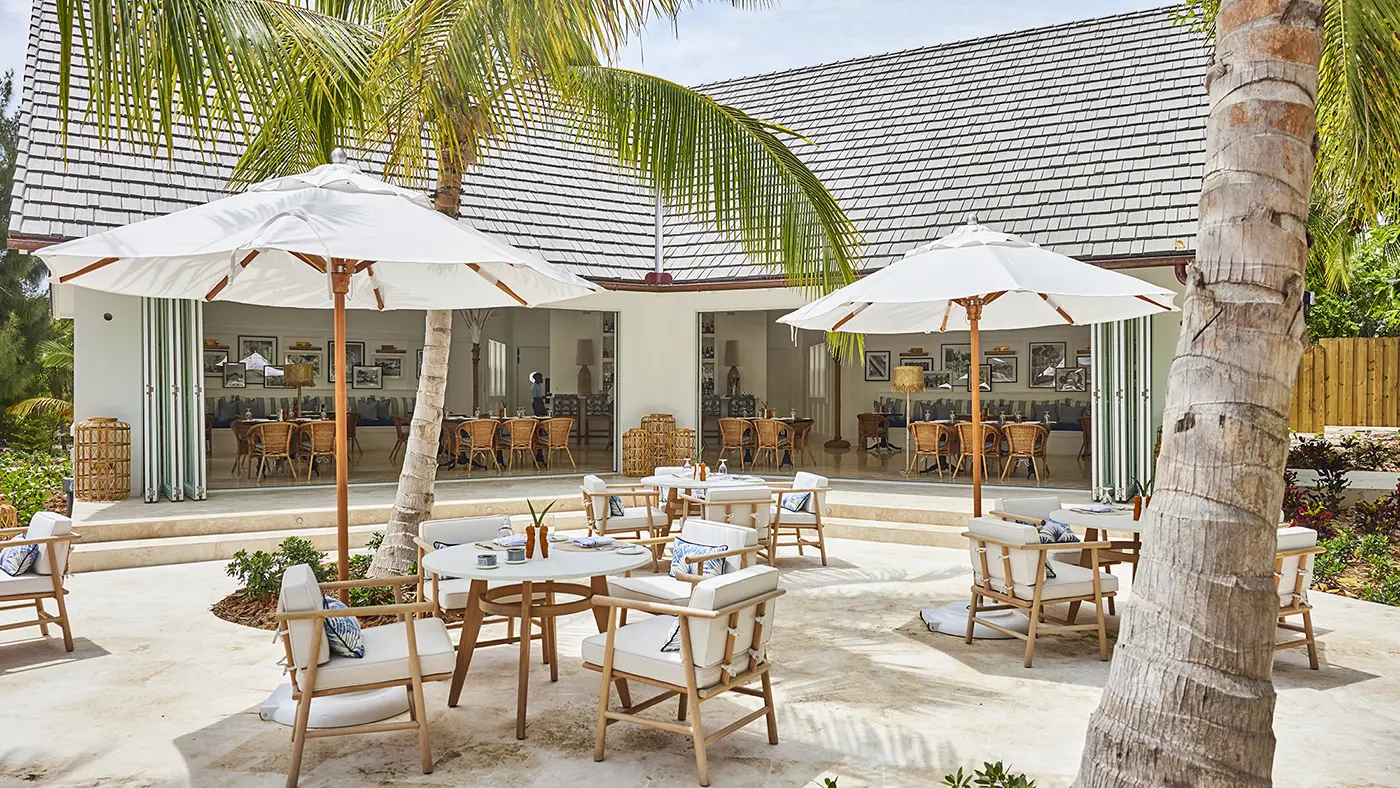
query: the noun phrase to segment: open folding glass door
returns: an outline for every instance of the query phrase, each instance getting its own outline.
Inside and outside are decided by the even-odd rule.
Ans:
[[[146,502],[157,502],[161,496],[174,502],[188,499],[201,500],[206,497],[206,470],[201,337],[202,333],[202,305],[197,301],[145,298],[142,302],[144,413],[143,489]]]
[[[1145,484],[1153,478],[1155,431],[1152,414],[1152,329],[1150,317],[1093,325],[1091,336],[1092,370],[1092,406],[1091,441],[1092,491],[1097,500],[1123,500],[1132,494],[1134,483]]]

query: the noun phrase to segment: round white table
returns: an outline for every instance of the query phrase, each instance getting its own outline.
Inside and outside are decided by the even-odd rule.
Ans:
[[[1054,510],[1049,514],[1049,518],[1077,527],[1097,531],[1106,531],[1141,534],[1142,521],[1133,519],[1133,510],[1131,506],[1124,508],[1115,507],[1115,511],[1111,513],[1102,513],[1087,511],[1079,507],[1071,507]]]
[[[642,478],[639,483],[649,486],[684,489],[711,489],[725,487],[754,486],[763,486],[768,483],[760,477],[748,475],[737,476],[731,475],[721,477],[711,472],[704,481],[687,476],[678,476],[669,474],[655,475]]]
[[[1085,529],[1085,541],[1099,541],[1107,538],[1108,532],[1115,532],[1132,534],[1132,539],[1123,541],[1109,541],[1109,548],[1098,550],[1100,566],[1125,563],[1130,566],[1130,576],[1135,576],[1135,570],[1141,548],[1142,521],[1133,519],[1133,506],[1114,505],[1115,511],[1108,513],[1086,511],[1082,508],[1073,506],[1052,511],[1048,517],[1068,525]],[[1079,565],[1087,568],[1092,562],[1091,550],[1082,550]],[[1070,621],[1074,620],[1079,608],[1079,602],[1072,602],[1070,608]],[[1114,602],[1110,598],[1110,613],[1116,612]]]
[[[549,558],[536,557],[521,564],[505,564],[505,551],[488,551],[469,543],[433,551],[424,556],[421,570],[435,574],[471,580],[470,588],[449,698],[449,706],[457,706],[485,614],[520,617],[520,652],[516,736],[524,740],[530,654],[530,621],[539,619],[545,631],[541,644],[551,668],[551,681],[558,681],[558,655],[554,651],[554,618],[591,609],[599,632],[607,631],[607,611],[592,604],[593,595],[608,595],[607,576],[634,570],[652,562],[652,552],[644,549],[634,555],[609,551],[583,552],[560,549],[566,543],[550,543]],[[498,557],[497,568],[478,568],[477,555],[489,553]],[[631,706],[625,680],[616,683],[624,706]],[[555,602],[556,595],[576,597],[568,602]],[[488,581],[505,584],[488,589]],[[566,581],[589,579],[587,584]]]

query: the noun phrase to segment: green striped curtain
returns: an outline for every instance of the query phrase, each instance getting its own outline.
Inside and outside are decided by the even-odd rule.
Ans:
[[[1132,494],[1134,483],[1144,484],[1151,480],[1154,470],[1154,438],[1156,426],[1152,414],[1152,327],[1150,317],[1093,325],[1091,335],[1092,370],[1091,375],[1091,442],[1092,488],[1095,499],[1103,501],[1124,500]]]
[[[144,497],[147,502],[156,502],[163,497],[169,501],[202,500],[206,497],[206,476],[202,362],[202,303],[186,300],[143,298],[142,302],[143,338],[144,426],[143,478]]]

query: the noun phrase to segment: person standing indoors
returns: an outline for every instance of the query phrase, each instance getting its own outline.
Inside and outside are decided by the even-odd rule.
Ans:
[[[544,381],[542,373],[538,372],[532,372],[529,377],[530,383],[530,392],[532,404],[533,415],[537,417],[543,417],[547,416],[547,410],[545,404]]]

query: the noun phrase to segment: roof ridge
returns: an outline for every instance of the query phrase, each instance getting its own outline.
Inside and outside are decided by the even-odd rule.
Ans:
[[[991,41],[1008,40],[1028,36],[1038,36],[1050,31],[1118,21],[1132,17],[1156,16],[1177,11],[1181,6],[1173,4],[1103,16],[1096,16],[1033,28],[1016,30],[959,40],[902,49],[752,74],[693,85],[692,89],[700,91],[741,86],[748,82],[766,80],[773,77],[846,66],[885,59],[895,59],[942,50],[981,45]]]

